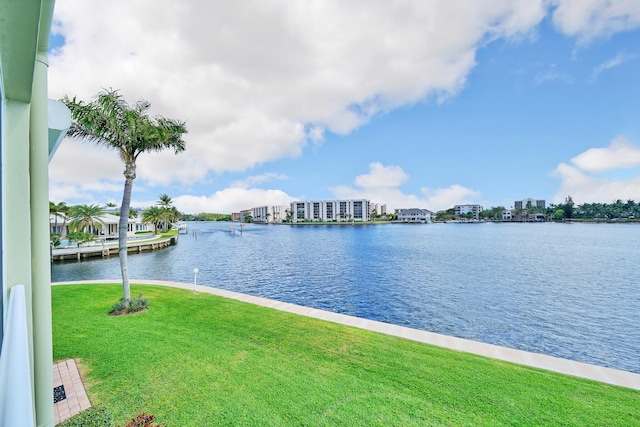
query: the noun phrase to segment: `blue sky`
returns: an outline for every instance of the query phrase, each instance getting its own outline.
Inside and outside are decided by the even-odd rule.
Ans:
[[[169,194],[183,212],[228,212],[265,204],[280,204],[299,199],[367,198],[392,208],[422,207],[435,211],[461,203],[512,206],[514,200],[532,197],[558,203],[570,194],[577,203],[640,198],[640,6],[624,1],[600,2],[544,1],[510,2],[486,0],[471,8],[464,2],[441,7],[440,2],[397,2],[404,7],[389,10],[386,2],[327,3],[320,6],[261,5],[249,10],[217,2],[199,3],[219,17],[217,22],[199,21],[198,7],[172,6],[152,17],[145,13],[144,3],[116,3],[110,8],[94,8],[72,1],[57,4],[50,68],[50,96],[75,95],[87,100],[104,87],[120,88],[131,103],[142,97],[151,102],[155,113],[187,120],[186,153],[151,155],[140,161],[132,203],[143,208],[154,202],[161,193]],[[50,199],[70,203],[120,203],[123,178],[118,156],[84,143],[65,140],[51,166]],[[300,25],[300,15],[309,21]]]

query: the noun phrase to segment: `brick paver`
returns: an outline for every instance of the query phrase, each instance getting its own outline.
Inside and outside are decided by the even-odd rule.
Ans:
[[[65,390],[66,398],[54,404],[54,423],[57,424],[86,409],[91,406],[74,359],[70,359],[58,362],[53,365],[53,388],[63,385]]]

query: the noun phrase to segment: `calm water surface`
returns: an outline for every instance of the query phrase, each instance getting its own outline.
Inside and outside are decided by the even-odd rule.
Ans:
[[[131,278],[193,282],[193,268],[199,268],[198,283],[244,293],[425,330],[640,373],[640,224],[469,224],[326,226],[246,225],[243,233],[231,233],[229,223],[189,223],[190,234],[181,235],[179,245],[155,252],[128,256]],[[119,261],[116,257],[52,265],[52,281],[119,278]]]

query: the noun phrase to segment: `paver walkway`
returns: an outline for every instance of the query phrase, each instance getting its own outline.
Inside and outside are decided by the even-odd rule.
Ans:
[[[53,373],[54,398],[57,396],[55,400],[65,397],[54,404],[54,424],[57,424],[86,409],[91,406],[74,359],[69,359],[53,364]],[[63,385],[63,389],[59,387]],[[63,390],[64,394],[60,393]]]
[[[331,312],[234,292],[208,286],[196,285],[195,292],[207,293],[288,312],[369,330],[451,349],[470,353],[523,365],[547,370],[629,388],[640,390],[640,374],[565,359],[468,340],[406,327]],[[152,280],[138,280],[130,279],[131,283],[147,284],[173,287],[194,290],[194,284]],[[121,283],[121,280],[95,280],[91,281],[65,282],[71,284],[94,283]]]

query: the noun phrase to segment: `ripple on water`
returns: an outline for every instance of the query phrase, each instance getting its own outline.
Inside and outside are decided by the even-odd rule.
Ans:
[[[189,223],[191,233],[180,236],[179,245],[156,252],[132,255],[129,259],[130,277],[193,283],[193,268],[199,268],[198,283],[278,300],[499,345],[552,355],[640,373],[640,328],[636,327],[640,314],[640,289],[635,278],[640,277],[640,226],[624,224],[496,224],[392,225],[360,227],[305,227],[246,225],[242,232],[229,233],[229,223]],[[118,258],[53,264],[52,281],[119,278]]]

